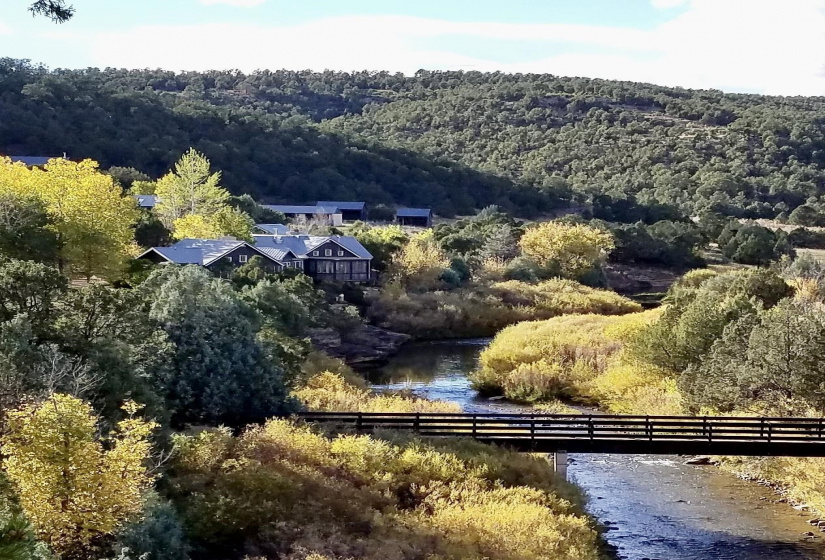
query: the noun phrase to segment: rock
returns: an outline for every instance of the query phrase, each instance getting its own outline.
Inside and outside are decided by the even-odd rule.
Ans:
[[[821,528],[825,528],[825,521],[821,520],[816,524],[816,525]]]
[[[808,509],[808,506],[803,504],[799,504],[801,505],[795,505],[794,504],[793,509],[800,511],[804,511]]]
[[[506,397],[502,395],[503,396],[496,396],[488,398],[489,401],[496,401],[505,399]]]
[[[684,464],[689,465],[707,465],[711,464],[711,457],[707,456],[697,456],[692,458],[685,461]]]
[[[351,365],[361,365],[374,364],[385,360],[390,356],[396,353],[401,346],[412,338],[408,335],[394,332],[370,325],[361,325],[345,333],[341,333],[331,328],[324,328],[310,329],[309,336],[312,343],[321,350],[334,357],[341,359]]]
[[[804,536],[809,537],[815,537],[815,535],[813,532],[809,531],[802,533]]]
[[[808,520],[808,523],[812,525],[818,525],[818,523],[822,520],[819,518],[815,518]]]

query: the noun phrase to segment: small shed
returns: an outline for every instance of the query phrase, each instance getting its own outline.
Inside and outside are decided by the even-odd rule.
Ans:
[[[428,228],[432,226],[432,211],[428,208],[399,208],[396,212],[395,220],[397,224],[401,225],[423,227]]]
[[[366,202],[330,201],[317,201],[317,207],[326,207],[337,208],[341,212],[343,221],[347,222],[356,221],[366,221],[368,216],[367,217]]]

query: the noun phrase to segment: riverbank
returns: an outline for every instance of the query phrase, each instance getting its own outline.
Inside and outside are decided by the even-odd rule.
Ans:
[[[616,547],[619,557],[631,560],[653,559],[670,560],[811,560],[825,556],[818,530],[807,523],[811,516],[780,502],[769,488],[747,482],[714,467],[684,465],[684,458],[674,456],[586,455],[572,455],[568,472],[572,482],[580,486],[590,496],[585,509],[609,528],[604,536],[608,543]],[[407,390],[421,397],[457,402],[467,412],[512,412],[524,410],[524,405],[478,397],[466,375],[478,367],[480,353],[490,339],[476,339],[439,343],[409,343],[384,366],[369,373],[369,379],[377,391]],[[809,531],[815,532],[815,539],[804,536]]]

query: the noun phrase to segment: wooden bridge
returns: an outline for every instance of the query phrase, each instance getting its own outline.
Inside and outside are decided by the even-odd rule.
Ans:
[[[470,437],[481,442],[501,445],[523,452],[550,453],[564,451],[572,453],[682,454],[825,457],[825,425],[822,418],[720,417],[519,414],[460,414],[305,412],[297,415],[308,423],[329,423],[360,433],[370,433],[382,430],[395,430],[411,432],[424,437]]]

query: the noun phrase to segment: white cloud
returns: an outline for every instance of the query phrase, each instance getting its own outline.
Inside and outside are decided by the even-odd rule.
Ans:
[[[660,27],[648,31],[619,27],[548,24],[471,23],[401,16],[354,16],[325,19],[294,26],[217,23],[182,26],[146,26],[104,33],[91,37],[90,51],[96,65],[185,69],[238,68],[245,70],[264,68],[360,70],[387,70],[411,73],[420,68],[492,70],[534,72],[646,81],[665,85],[785,94],[825,95],[825,33],[825,0],[797,0],[782,3],[771,0],[693,0]],[[536,47],[536,55],[529,60],[505,63],[461,53],[446,47],[432,48],[434,37],[443,46],[450,37],[457,45],[463,38],[529,42]],[[206,2],[248,3],[261,0],[200,0]],[[660,5],[674,0],[653,0]]]
[[[678,7],[687,3],[687,0],[651,0],[651,3],[655,8],[664,10]]]
[[[267,0],[200,0],[201,4],[208,5],[216,5],[220,4],[232,6],[237,7],[250,7],[259,5],[263,4]]]

